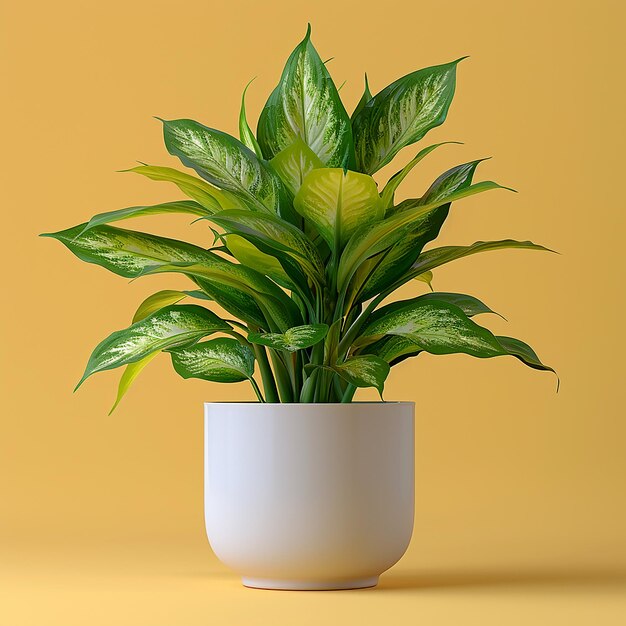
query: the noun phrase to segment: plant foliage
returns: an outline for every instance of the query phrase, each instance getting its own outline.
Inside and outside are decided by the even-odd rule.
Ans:
[[[143,368],[158,354],[169,353],[175,371],[183,377],[230,383],[249,381],[261,402],[351,402],[357,387],[375,387],[381,394],[391,366],[425,351],[434,355],[462,353],[481,358],[509,355],[536,369],[551,371],[523,341],[495,335],[473,318],[493,311],[469,294],[434,292],[380,306],[397,289],[416,278],[430,285],[436,267],[474,253],[505,248],[547,249],[528,241],[503,240],[423,249],[438,236],[454,201],[503,187],[491,181],[473,182],[480,160],[458,165],[441,174],[419,198],[396,201],[397,189],[418,164],[443,143],[425,147],[380,189],[372,176],[403,149],[422,139],[428,131],[444,122],[454,95],[459,60],[409,73],[373,96],[368,85],[352,116],[348,114],[331,77],[310,39],[310,29],[290,56],[279,81],[260,114],[256,135],[249,126],[243,95],[239,121],[240,139],[192,120],[162,120],[166,149],[192,172],[143,164],[130,170],[154,180],[174,183],[187,198],[150,206],[139,206],[98,214],[84,224],[45,236],[56,238],[81,259],[128,278],[173,272],[189,278],[191,291],[158,291],[140,305],[129,327],[112,333],[94,349],[79,385],[94,372],[125,366],[114,408]],[[210,248],[110,225],[139,216],[173,213],[188,214],[208,222],[215,236]],[[236,319],[222,319],[209,309],[213,301]],[[194,297],[194,304],[179,302]]]

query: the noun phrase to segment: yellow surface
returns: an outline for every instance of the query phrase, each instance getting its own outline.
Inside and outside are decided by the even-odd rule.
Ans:
[[[626,624],[622,571],[626,565],[624,373],[624,143],[623,8],[620,2],[330,2],[80,1],[1,3],[2,107],[2,408],[0,420],[0,625],[7,626],[258,624]],[[253,398],[245,385],[221,386],[176,378],[165,358],[148,367],[112,418],[105,416],[114,397],[118,371],[97,376],[71,396],[91,348],[108,333],[127,324],[141,299],[157,289],[185,284],[177,277],[151,277],[131,283],[76,260],[55,241],[36,239],[36,233],[75,225],[97,212],[181,197],[171,186],[116,172],[140,161],[170,165],[154,116],[193,118],[235,134],[241,89],[256,74],[248,99],[248,115],[253,121],[309,19],[322,57],[336,56],[329,66],[349,107],[357,102],[366,69],[374,91],[410,70],[471,54],[460,66],[458,90],[446,125],[431,132],[426,141],[461,140],[466,145],[441,148],[406,182],[405,195],[417,195],[445,167],[490,154],[479,175],[515,187],[520,193],[495,192],[457,204],[440,241],[463,244],[486,238],[529,238],[561,251],[561,256],[521,251],[490,253],[457,262],[435,273],[435,289],[473,293],[509,319],[484,319],[493,330],[526,339],[562,376],[559,395],[552,376],[526,369],[513,359],[473,360],[468,357],[420,357],[393,370],[386,398],[417,401],[417,506],[414,538],[408,553],[377,590],[307,594],[246,590],[214,560],[204,537],[202,515],[201,402]],[[137,220],[135,227],[206,243],[206,227],[176,217]],[[381,175],[381,180],[416,152],[411,147]],[[404,298],[425,288],[416,282],[402,290]]]

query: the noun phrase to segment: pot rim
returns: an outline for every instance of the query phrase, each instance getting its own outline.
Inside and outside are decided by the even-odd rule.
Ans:
[[[400,405],[410,405],[415,406],[415,401],[359,401],[347,403],[284,403],[280,402],[276,403],[253,401],[212,401],[210,402],[204,402],[204,406],[226,405],[225,406],[241,405],[248,406],[253,405],[265,407],[270,406],[274,407],[283,406],[292,408],[300,406],[317,406],[321,407],[328,406],[372,405],[382,406],[389,405],[395,406]]]

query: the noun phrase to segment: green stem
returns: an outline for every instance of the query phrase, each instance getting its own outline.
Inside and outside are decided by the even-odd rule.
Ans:
[[[278,355],[271,349],[270,354],[272,363],[274,370],[280,396],[280,401],[284,403],[290,403],[294,401],[293,396],[290,376],[284,364]]]
[[[256,394],[258,399],[260,403],[265,403],[265,401],[262,395],[258,385],[254,378],[249,376],[249,380]]]
[[[300,403],[311,403],[313,400],[316,387],[315,384],[318,374],[319,369],[315,369],[311,374],[304,382],[300,398]]]
[[[340,401],[345,391],[342,384],[342,379],[338,376],[334,376],[333,379],[333,385],[335,393],[336,398]]]
[[[342,404],[343,403],[350,403],[352,400],[357,388],[353,385],[349,384],[346,389],[341,399]]]
[[[371,313],[386,296],[386,293],[382,293],[370,302],[368,305],[350,327],[339,344],[338,351],[338,356],[341,360],[344,357],[361,328]]]
[[[262,380],[267,402],[274,403],[280,402],[278,391],[267,355],[265,347],[261,346],[257,344],[253,344],[253,348],[258,364]]]

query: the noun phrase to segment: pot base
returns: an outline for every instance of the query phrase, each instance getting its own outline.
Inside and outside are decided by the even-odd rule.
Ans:
[[[340,590],[359,589],[373,587],[377,585],[379,580],[378,576],[368,578],[347,580],[332,581],[319,581],[285,580],[243,577],[242,580],[244,586],[252,588],[272,590],[316,591],[331,590]]]

